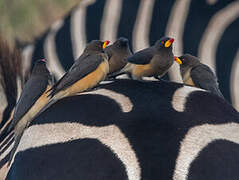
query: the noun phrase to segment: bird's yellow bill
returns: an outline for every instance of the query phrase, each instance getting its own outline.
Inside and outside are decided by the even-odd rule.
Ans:
[[[178,64],[182,64],[182,62],[178,57],[174,56],[174,59]]]
[[[107,45],[111,42],[107,40],[108,41],[104,41],[103,48],[102,46],[103,49],[107,47]]]
[[[167,41],[166,42],[164,45],[166,48],[170,47],[171,45],[174,41],[174,39],[172,38]]]

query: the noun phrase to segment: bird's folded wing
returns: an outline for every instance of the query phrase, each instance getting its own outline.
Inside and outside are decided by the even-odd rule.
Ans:
[[[36,76],[34,77],[30,77],[29,81],[26,83],[22,91],[22,93],[16,105],[15,111],[13,117],[10,127],[14,127],[18,122],[28,111],[34,104],[45,91],[47,87],[48,83],[48,79],[42,76]]]
[[[128,63],[138,64],[142,65],[149,64],[154,55],[154,49],[152,48],[148,48],[137,52],[131,56],[126,59],[126,61],[130,62]]]
[[[215,75],[209,67],[205,65],[201,64],[201,65],[195,67],[191,69],[191,73],[190,71],[191,77],[195,85],[203,89],[209,90],[211,92],[220,96],[222,96],[222,94],[219,89],[216,75]]]
[[[70,86],[79,80],[83,78],[92,72],[97,69],[97,68],[101,63],[104,60],[102,56],[101,55],[93,54],[95,55],[90,55],[83,59],[80,59],[82,60],[76,62],[68,72],[52,87],[52,92],[51,94],[53,95],[60,91],[61,90],[63,90]],[[74,65],[76,64],[77,62],[77,65]]]

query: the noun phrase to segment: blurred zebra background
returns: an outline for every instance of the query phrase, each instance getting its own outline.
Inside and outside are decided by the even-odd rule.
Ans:
[[[239,28],[239,1],[227,0],[203,0],[205,1],[179,0],[174,1],[162,0],[129,0],[82,0],[79,4],[70,11],[64,18],[60,19],[51,25],[51,27],[31,44],[24,47],[22,52],[24,72],[28,72],[36,60],[40,58],[47,58],[49,68],[53,73],[56,79],[59,79],[81,53],[87,42],[96,39],[110,40],[112,43],[119,37],[123,36],[129,39],[133,51],[137,51],[154,44],[154,42],[162,36],[167,35],[175,38],[174,49],[174,54],[179,55],[186,53],[190,53],[200,57],[202,62],[214,69],[217,74],[221,90],[226,99],[233,104],[235,108],[239,109],[239,97],[237,92],[239,86],[237,82],[239,78],[239,40],[238,36]],[[177,82],[181,82],[178,65],[174,64],[166,78]]]

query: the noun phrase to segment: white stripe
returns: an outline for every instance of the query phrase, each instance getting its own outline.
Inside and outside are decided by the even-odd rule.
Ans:
[[[35,48],[34,45],[29,45],[27,46],[26,46],[23,50],[21,54],[22,58],[22,67],[23,77],[27,76],[26,75],[26,72],[27,74],[30,70],[32,62],[32,58],[33,52]]]
[[[174,53],[177,56],[181,56],[183,52],[183,36],[186,19],[188,15],[190,3],[191,3],[191,0],[177,0],[174,4],[172,9],[171,12],[166,30],[166,35],[174,38],[175,40],[174,45],[173,43]],[[169,75],[171,80],[177,82],[182,82],[181,73],[180,75],[179,65],[176,63],[175,62],[169,70]]]
[[[1,71],[2,71],[0,67],[0,105],[1,103],[0,108],[0,123],[1,125],[2,118],[2,114],[5,109],[6,108],[8,104],[6,96],[4,87],[3,87],[1,82],[3,81],[3,75]]]
[[[87,6],[88,6],[93,3],[95,3],[95,0],[85,0],[80,2],[79,6],[75,9],[71,18],[71,38],[73,46],[73,55],[75,60],[82,54],[87,42],[86,37],[85,23],[86,19],[86,12]]]
[[[144,1],[146,0],[141,0],[139,8],[137,15],[137,19],[136,19],[133,31],[133,49],[134,51],[138,51],[143,49],[149,47],[150,43],[149,44],[149,39],[150,27],[152,16],[153,11],[154,3],[155,0],[150,0]]]
[[[13,134],[11,133],[10,133],[0,142],[0,146],[4,145],[2,144],[5,143],[5,144],[0,150],[0,152],[3,148],[4,150],[4,148],[7,144],[7,142],[5,142],[7,138],[11,135]],[[13,137],[9,139],[8,142],[11,141],[11,140]]]
[[[79,93],[82,94],[98,94],[106,96],[111,99],[112,99],[117,102],[120,106],[122,110],[122,112],[130,112],[133,108],[133,104],[129,98],[122,94],[118,93],[117,92],[105,89],[96,89],[98,90],[89,91],[91,92]]]
[[[199,126],[194,127],[190,129],[186,135],[181,143],[179,154],[176,161],[176,165],[173,177],[174,180],[186,180],[189,173],[189,169],[191,164],[193,161],[203,149],[204,148],[210,143],[215,140],[222,139],[222,140],[226,140],[239,144],[239,124],[235,123],[227,123],[229,124],[212,125],[206,124]]]
[[[5,179],[7,175],[8,170],[9,172],[9,166],[8,168],[7,164],[6,162],[0,170],[0,180],[5,180]]]
[[[219,40],[220,40],[221,36],[225,30],[239,15],[239,1],[234,1],[221,10],[216,13],[211,19],[204,33],[199,46],[199,56],[202,62],[202,63],[206,64],[212,68],[215,72],[215,70],[216,52]]]
[[[239,48],[237,52],[237,53],[233,62],[231,75],[230,82],[230,86],[232,102],[233,106],[239,111],[239,93],[238,95],[239,89],[239,82],[238,84],[239,80]]]
[[[100,39],[105,40],[109,40],[112,42],[114,42],[117,38],[117,33],[118,27],[120,20],[122,4],[122,0],[107,0],[105,4],[103,16],[100,29]]]
[[[137,157],[128,140],[118,127],[114,125],[111,125],[102,127],[88,126],[78,123],[57,123],[53,124],[47,124],[30,126],[24,133],[20,143],[17,150],[17,152],[26,150],[30,148],[39,147],[52,144],[61,143],[67,142],[79,139],[90,138],[99,140],[103,144],[110,148],[118,157],[121,160],[125,167],[129,180],[139,180],[141,175],[141,171],[139,163]]]
[[[59,61],[59,60],[56,54],[55,39],[56,34],[58,30],[62,27],[63,23],[63,20],[58,20],[57,22],[52,25],[51,30],[48,34],[44,42],[44,53],[46,57],[48,66],[50,71],[54,74],[57,79],[59,79],[63,76],[65,72]]]
[[[189,97],[189,96],[192,92],[199,91],[205,91],[205,90],[194,87],[188,86],[184,86],[180,88],[179,88],[174,92],[172,100],[172,106],[174,109],[175,110],[179,112],[184,112],[186,103],[187,101],[187,97]]]
[[[10,152],[13,147],[14,143],[10,143],[12,144],[0,155],[0,161],[2,161]]]

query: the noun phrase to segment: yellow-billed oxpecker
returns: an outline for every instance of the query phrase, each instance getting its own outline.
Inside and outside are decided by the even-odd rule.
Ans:
[[[180,71],[184,84],[197,87],[203,89],[207,90],[223,98],[224,98],[218,86],[218,83],[216,75],[214,73],[207,65],[200,63],[199,58],[196,57],[189,54],[184,54],[183,56],[177,57],[175,56],[174,58],[177,63],[180,64]]]
[[[97,40],[93,40],[87,45],[83,53],[75,62],[72,66],[58,82],[56,82],[50,90],[49,95],[52,99],[54,101],[58,100],[64,97],[71,96],[76,94],[90,89],[96,86],[100,81],[104,80],[109,71],[108,57],[106,53],[102,50],[109,44],[109,41],[104,41],[104,42]]]
[[[30,123],[32,120],[41,109],[47,104],[49,99],[46,92],[50,89],[52,77],[46,66],[46,63],[44,59],[36,61],[36,62],[33,68],[31,75],[29,79],[24,86],[22,92],[18,101],[16,105],[12,120],[10,125],[8,129],[8,131],[14,129],[14,146],[11,152],[9,163],[10,163],[13,157],[25,128],[27,128]]]
[[[128,39],[121,37],[115,41],[112,45],[106,47],[104,50],[107,54],[109,58],[108,63],[109,61],[109,75],[112,73],[120,71],[127,63],[126,60],[132,53],[129,47],[129,43]]]
[[[158,79],[162,77],[168,70],[174,62],[174,56],[172,50],[172,45],[174,41],[174,39],[169,37],[162,37],[162,38],[157,41],[156,41],[155,45],[145,49],[139,51],[134,54],[126,59],[128,63],[122,70],[112,75],[111,77],[115,77],[119,75],[124,73],[128,74],[134,79],[141,80],[143,76],[144,77],[154,77]]]

